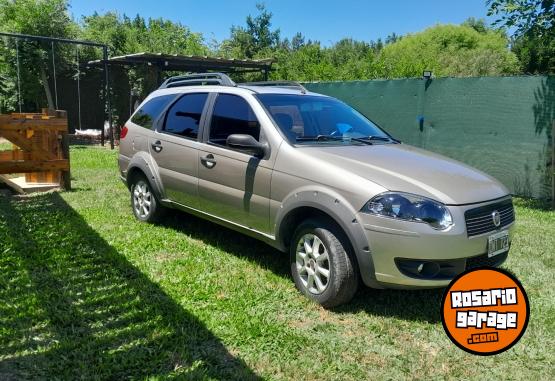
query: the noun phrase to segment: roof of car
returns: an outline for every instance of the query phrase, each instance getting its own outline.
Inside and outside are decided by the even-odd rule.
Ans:
[[[209,72],[207,73],[192,73],[170,77],[165,80],[159,87],[157,94],[163,94],[184,93],[201,90],[202,91],[217,91],[234,92],[238,89],[244,89],[256,93],[303,95],[307,94],[316,95],[321,95],[314,93],[309,93],[303,85],[294,81],[285,80],[236,83],[227,75],[223,73]],[[180,89],[171,91],[168,89]]]
[[[238,87],[247,89],[257,93],[283,94],[289,94],[296,95],[300,94],[307,95],[322,95],[320,94],[301,90],[297,88],[284,87],[276,86],[266,86],[246,85],[238,84]]]
[[[178,87],[174,87],[159,89],[153,92],[152,95],[156,94],[160,95],[167,94],[172,94],[196,92],[236,92],[233,90],[245,90],[252,93],[265,94],[277,94],[298,95],[302,95],[325,96],[325,95],[294,88],[274,86],[267,86],[245,85],[239,84],[236,86],[212,85],[201,85]]]

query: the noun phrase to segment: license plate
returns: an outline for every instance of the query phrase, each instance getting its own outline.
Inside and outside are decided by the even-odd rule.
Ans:
[[[488,257],[492,257],[508,250],[509,246],[509,235],[508,231],[502,231],[497,233],[493,234],[488,237]]]

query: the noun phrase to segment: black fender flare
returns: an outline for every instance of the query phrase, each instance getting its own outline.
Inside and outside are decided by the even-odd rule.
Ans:
[[[143,152],[139,152],[131,159],[129,164],[126,175],[126,182],[129,188],[131,186],[130,181],[132,175],[138,170],[142,172],[146,176],[152,187],[156,195],[159,200],[163,200],[165,197],[165,193],[163,189],[162,183],[160,178],[159,171],[157,164],[152,159],[149,155]]]
[[[357,212],[348,201],[337,192],[321,186],[311,186],[302,188],[287,195],[284,199],[277,212],[275,220],[276,243],[281,250],[285,250],[288,243],[284,242],[283,229],[282,223],[286,222],[286,218],[288,214],[296,209],[304,207],[308,207],[316,209],[330,216],[343,230],[350,242],[356,256],[361,276],[365,284],[370,287],[381,288],[378,283],[375,276],[375,271],[369,244],[362,224],[356,217]]]

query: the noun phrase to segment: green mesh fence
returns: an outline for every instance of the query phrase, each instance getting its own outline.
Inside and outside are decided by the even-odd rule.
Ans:
[[[552,148],[551,141],[552,125],[555,118],[555,77],[541,76],[521,76],[517,77],[444,78],[428,80],[412,79],[308,83],[304,84],[309,90],[338,98],[349,103],[403,142],[443,154],[471,165],[499,179],[516,195],[547,199],[551,198],[551,162]]]

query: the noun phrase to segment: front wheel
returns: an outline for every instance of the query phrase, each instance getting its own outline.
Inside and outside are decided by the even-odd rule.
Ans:
[[[334,307],[349,302],[356,292],[359,284],[356,262],[350,251],[350,247],[344,234],[338,227],[323,221],[315,220],[307,220],[300,225],[295,232],[290,247],[290,256],[291,270],[296,286],[303,294],[327,308]]]
[[[159,202],[155,195],[149,182],[144,177],[140,176],[133,181],[131,188],[131,201],[133,213],[138,220],[145,222],[157,222],[164,213],[164,207]]]

